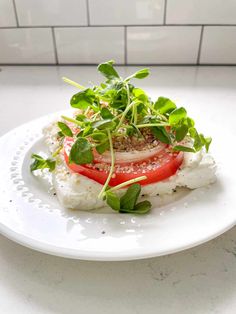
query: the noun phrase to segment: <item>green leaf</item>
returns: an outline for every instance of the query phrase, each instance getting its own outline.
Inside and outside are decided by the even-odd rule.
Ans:
[[[151,127],[151,130],[154,136],[160,141],[167,144],[171,144],[171,139],[169,135],[169,134],[164,127]]]
[[[91,105],[92,105],[95,99],[95,94],[93,90],[89,88],[86,89],[82,91],[77,93],[78,94],[73,95],[70,101],[71,106],[74,108],[82,109],[86,109]]]
[[[145,214],[150,211],[152,205],[151,204],[149,201],[145,200],[145,201],[140,202],[136,204],[134,208],[134,212],[137,214]]]
[[[64,123],[59,121],[57,124],[61,131],[61,132],[64,136],[73,137],[73,134],[71,130],[68,125],[67,125]]]
[[[102,107],[100,114],[103,119],[113,119],[114,117],[114,116],[110,111],[109,109],[104,107],[103,109]]]
[[[77,165],[84,164],[88,164],[92,162],[93,160],[93,156],[92,147],[88,140],[82,137],[78,137],[74,144],[72,145],[69,156],[69,162],[72,163],[79,164]]]
[[[148,68],[143,68],[145,69],[142,69],[136,72],[130,76],[125,79],[126,82],[133,78],[142,79],[146,77],[150,74],[150,72]]]
[[[199,135],[196,129],[194,128],[190,128],[189,131],[190,136],[194,139],[194,143],[193,146],[195,150],[196,151],[200,151],[205,144],[205,141],[204,136]]]
[[[92,123],[92,127],[100,130],[110,129],[114,129],[116,126],[116,125],[115,121],[114,121],[110,119],[106,119],[102,120],[96,121]]]
[[[212,141],[212,138],[210,137],[205,138],[203,134],[199,134],[200,140],[201,138],[202,148],[204,145],[207,153],[209,150],[210,145]]]
[[[193,146],[195,150],[196,151],[200,151],[204,145],[206,143],[202,142],[202,141],[201,137],[198,135],[197,135],[194,140],[194,144]]]
[[[107,84],[103,83],[101,83],[100,85],[104,90],[107,86]]]
[[[95,147],[97,152],[100,154],[102,154],[107,150],[109,149],[109,142],[108,140],[104,142],[102,142]]]
[[[161,114],[164,114],[169,113],[176,109],[176,104],[169,99],[164,97],[159,97],[157,101],[156,101],[154,105],[154,109],[158,110]]]
[[[173,150],[178,151],[188,152],[192,152],[195,153],[196,152],[194,148],[193,150],[193,148],[180,145],[176,145],[178,146],[174,146],[173,149]]]
[[[146,200],[146,201],[141,202],[135,205],[133,209],[131,209],[121,208],[119,212],[122,213],[139,214],[145,214],[149,212],[151,208],[151,204],[150,202]]]
[[[103,140],[107,139],[107,134],[100,132],[95,132],[90,135],[90,136],[93,140],[101,142],[99,141],[105,141]]]
[[[30,166],[30,170],[33,171],[40,169],[44,169],[48,168],[51,173],[55,168],[56,164],[56,162],[55,160],[50,158],[46,159],[45,159],[39,155],[35,154],[32,154],[31,158],[35,160],[33,162]]]
[[[212,141],[212,138],[211,137],[207,137],[206,139],[205,137],[205,146],[207,153],[209,150],[209,148]]]
[[[190,128],[194,127],[195,123],[194,120],[189,117],[187,117],[186,122],[188,126],[188,128]]]
[[[87,121],[87,117],[83,114],[79,114],[76,116],[76,120],[78,121],[82,121],[81,122]]]
[[[187,134],[188,132],[188,126],[184,124],[180,126],[181,127],[176,128],[175,133],[175,138],[177,142],[179,142],[183,140]]]
[[[76,137],[85,137],[92,134],[93,133],[93,129],[89,123],[88,125],[84,125],[84,128],[79,131],[81,132],[77,133]]]
[[[92,134],[93,130],[93,129],[90,124],[86,126],[83,131],[83,136],[87,136],[91,134]]]
[[[179,124],[181,121],[182,120],[186,118],[187,117],[187,113],[185,109],[186,108],[181,107],[177,109],[176,109],[170,113],[169,117],[169,121],[170,125],[174,126]]]
[[[116,71],[113,66],[114,62],[113,60],[107,62],[99,64],[97,69],[98,69],[99,72],[109,80],[120,78],[118,73]]]
[[[64,137],[64,135],[60,130],[57,134],[57,136],[61,139],[65,138]]]
[[[137,201],[139,195],[141,191],[141,187],[140,184],[133,184],[128,188],[126,192],[120,199],[120,205],[121,209],[132,210],[134,207]]]
[[[109,191],[109,190],[107,191],[106,192],[106,201],[107,203],[113,210],[118,211],[120,210],[120,201],[119,197],[114,193]]]
[[[108,84],[107,84],[105,88],[99,90],[99,94],[103,95],[102,96],[102,98],[108,99],[115,98],[120,91],[124,88],[124,82],[122,81],[112,81]]]
[[[133,88],[132,93],[134,96],[135,97],[140,100],[144,102],[146,102],[148,100],[148,96],[146,94],[142,89],[138,88]]]

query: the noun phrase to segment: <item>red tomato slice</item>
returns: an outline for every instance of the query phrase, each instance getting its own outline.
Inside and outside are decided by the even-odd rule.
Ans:
[[[115,186],[122,183],[135,178],[145,176],[148,178],[139,182],[142,185],[146,185],[152,183],[158,182],[166,179],[175,174],[181,165],[183,161],[184,152],[172,152],[170,149],[166,148],[151,158],[147,160],[134,163],[127,164],[116,164],[114,173],[109,183],[109,186]],[[64,157],[68,167],[73,171],[80,174],[85,176],[103,185],[108,177],[110,165],[108,164],[95,163],[91,164],[79,165],[73,163],[69,163],[69,151],[73,140],[70,138],[66,138],[64,144]]]

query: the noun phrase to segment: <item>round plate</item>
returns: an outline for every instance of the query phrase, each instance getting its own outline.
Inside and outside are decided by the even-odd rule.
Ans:
[[[172,196],[168,196],[152,200],[154,205],[150,214],[139,216],[109,212],[102,209],[94,212],[70,211],[60,207],[49,180],[33,176],[29,170],[31,152],[41,153],[46,151],[42,138],[41,128],[54,118],[51,116],[47,116],[18,127],[0,138],[1,151],[0,162],[0,232],[7,237],[27,247],[47,253],[65,257],[89,260],[127,260],[151,257],[172,253],[198,245],[219,235],[234,225],[236,221],[236,196],[235,189],[236,183],[234,153],[229,154],[227,149],[235,136],[235,129],[228,133],[228,137],[219,129],[215,128],[213,153],[218,165],[217,182],[211,186],[194,190],[179,190]],[[57,118],[62,113],[57,113]]]

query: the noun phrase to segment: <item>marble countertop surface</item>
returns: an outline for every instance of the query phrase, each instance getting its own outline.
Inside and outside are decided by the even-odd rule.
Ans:
[[[0,235],[0,313],[13,314],[50,314],[54,313],[65,314],[69,313],[100,314],[174,314],[178,313],[185,314],[206,314],[210,313],[225,314],[236,314],[236,227],[210,242],[194,248],[172,255],[142,260],[123,262],[90,262],[66,259],[39,253],[14,243]],[[1,67],[0,76],[0,135],[17,126],[34,118],[59,110],[65,109],[68,104],[73,88],[64,84],[61,80],[61,76],[67,76],[84,84],[90,81],[96,83],[99,78],[94,67],[71,67],[67,66],[53,67],[44,66],[38,67],[27,66],[9,67]],[[204,99],[206,103],[217,101],[222,102],[222,115],[226,114],[227,102],[236,102],[236,67],[153,67],[152,72],[156,79],[149,78],[139,84],[150,92],[154,91],[160,95],[167,95],[171,98],[180,100],[186,105],[199,99]],[[137,67],[120,67],[120,72],[124,75],[130,73]]]

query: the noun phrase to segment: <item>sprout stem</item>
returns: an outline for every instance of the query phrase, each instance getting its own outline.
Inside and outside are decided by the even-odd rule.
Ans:
[[[70,122],[77,124],[79,126],[83,125],[82,124],[81,122],[75,119],[62,115],[61,118],[62,118],[67,121]]]
[[[136,125],[137,128],[154,127],[157,126],[169,126],[169,124],[167,123],[150,123],[148,124],[144,124]]]
[[[63,147],[63,145],[62,145],[60,146],[59,146],[57,150],[52,154],[53,159],[54,158],[59,154]]]
[[[110,130],[107,130],[109,142],[110,144],[111,161],[111,165],[109,174],[103,187],[98,196],[98,197],[100,200],[103,196],[104,192],[105,192],[108,185],[112,176],[114,170],[115,160],[115,156],[113,148],[112,138],[111,135]]]
[[[62,77],[62,80],[67,83],[73,86],[83,90],[83,89],[87,89],[85,87],[74,81],[73,81],[66,77]]]
[[[116,186],[109,189],[109,192],[113,192],[117,190],[127,186],[128,185],[144,180],[148,179],[147,178],[146,176],[142,176],[135,178],[124,182]]]

